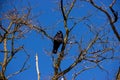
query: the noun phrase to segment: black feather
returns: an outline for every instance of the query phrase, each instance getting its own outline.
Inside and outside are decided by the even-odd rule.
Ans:
[[[62,44],[63,40],[63,35],[62,31],[61,31],[57,32],[57,33],[54,38],[53,43],[53,48],[52,52],[55,53],[57,53],[57,51],[60,45]]]

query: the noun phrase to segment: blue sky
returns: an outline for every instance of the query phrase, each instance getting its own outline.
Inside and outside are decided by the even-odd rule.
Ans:
[[[16,40],[16,46],[22,45],[24,44],[25,49],[30,56],[30,58],[27,64],[29,67],[30,65],[29,69],[21,73],[10,78],[9,80],[37,80],[37,77],[35,65],[35,54],[38,53],[39,59],[39,67],[41,74],[41,80],[48,80],[50,76],[54,75],[53,74],[53,72],[51,56],[47,55],[46,51],[47,52],[51,53],[53,44],[52,45],[52,41],[39,33],[34,31],[30,31],[29,33],[25,34],[25,38],[20,40]],[[39,25],[44,27],[49,34],[53,37],[58,30],[62,30],[65,35],[65,31],[63,25],[63,20],[62,15],[59,9],[58,2],[61,0],[29,0],[29,2],[32,8],[32,12],[31,16],[38,15],[40,12],[40,15],[39,16],[34,18],[32,23],[39,26]],[[92,7],[89,3],[85,2],[80,2],[77,0],[77,2],[71,13],[70,12],[70,17],[81,18],[89,13],[93,15],[90,18],[90,22],[88,21],[83,21],[76,25],[76,26],[70,34],[70,35],[75,37],[78,42],[82,37],[84,41],[82,45],[84,49],[85,46],[86,47],[89,42],[94,36],[94,34],[89,31],[85,24],[85,23],[90,24],[94,24],[95,28],[97,28],[97,29],[103,25],[107,19],[104,14]],[[106,60],[102,62],[101,63],[106,71],[107,69],[109,73],[107,73],[99,68],[99,67],[94,68],[84,72],[79,75],[76,80],[115,80],[115,75],[118,69],[119,65],[119,60],[114,59],[112,60]],[[6,76],[20,69],[24,62],[26,58],[26,53],[25,55],[24,51],[19,51],[21,52],[17,53],[13,59],[9,64],[6,71]],[[2,0],[0,2],[4,8],[5,9],[1,8],[1,13],[11,9],[13,9],[14,8],[10,5],[13,4],[15,4],[15,8],[16,6],[18,10],[20,10],[26,6],[28,5],[27,1],[22,0],[18,1],[14,0],[13,2],[9,3],[5,3],[5,1],[2,2]],[[78,50],[77,46],[73,46],[69,52],[69,53],[65,59],[61,64],[61,66],[63,70],[73,63],[74,59],[73,60],[72,56],[76,56],[79,53]],[[81,63],[77,65],[77,69],[76,71],[78,71],[83,68],[83,65],[87,65],[86,66],[90,65],[89,63],[82,61]],[[66,76],[69,79],[67,80],[71,80],[72,76],[72,75],[75,71],[73,68]],[[114,8],[117,10],[119,10],[119,6],[120,2],[118,1]],[[105,0],[103,3],[107,5],[112,1],[110,0]],[[68,25],[69,29],[73,23],[73,21],[69,20]],[[116,51],[114,55],[119,57],[119,52]],[[120,25],[120,19],[116,24],[116,26]],[[109,31],[111,32],[107,35],[113,36],[112,31]],[[106,29],[108,29],[108,31],[110,27],[108,24]],[[2,44],[0,44],[0,48],[3,49]],[[2,60],[3,56],[0,56],[0,61]],[[101,30],[101,35],[106,30],[103,30],[103,32]],[[115,48],[118,50],[120,48],[119,46]],[[6,0],[6,2],[9,2],[11,0]],[[95,47],[99,48],[102,46],[97,46]],[[120,28],[118,28],[119,33],[120,32]],[[100,0],[98,2],[99,5]],[[8,42],[9,48],[10,46]],[[60,51],[60,50],[61,49],[57,50]],[[69,44],[68,47],[69,49]]]

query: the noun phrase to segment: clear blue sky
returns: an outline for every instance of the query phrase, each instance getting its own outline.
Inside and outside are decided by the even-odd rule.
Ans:
[[[41,74],[41,80],[48,80],[48,79],[52,74],[53,76],[53,71],[51,57],[45,53],[47,51],[50,53],[52,50],[52,45],[53,47],[52,41],[48,39],[45,37],[41,36],[41,34],[34,31],[31,31],[25,35],[25,39],[17,40],[16,41],[16,46],[24,44],[26,50],[30,55],[30,59],[28,63],[26,64],[30,65],[30,68],[27,70],[9,79],[10,80],[37,80],[37,77],[35,65],[35,54],[38,53],[39,59],[39,67]],[[47,32],[52,36],[54,36],[57,31],[60,30],[62,30],[64,34],[65,32],[65,31],[63,27],[62,16],[62,15],[59,9],[58,11],[58,4],[57,2],[61,0],[28,0],[30,3],[33,9],[32,12],[32,16],[36,15],[40,13],[40,16],[39,16],[34,19],[33,20],[33,24],[38,25],[40,25],[47,29]],[[99,68],[97,67],[93,69],[91,69],[80,74],[80,76],[78,76],[76,80],[115,80],[115,75],[118,69],[119,65],[119,60],[107,60],[103,62],[101,62],[101,65],[103,65],[104,69],[108,70],[109,73],[107,73]],[[103,24],[106,19],[105,15],[103,14],[99,11],[94,8],[88,3],[82,2],[78,2],[78,0],[75,6],[75,7],[71,13],[70,16],[77,18],[81,18],[81,17],[86,15],[89,13],[95,14],[90,18],[91,22],[86,22],[95,24],[95,27],[100,27],[102,23]],[[76,40],[80,40],[81,37],[84,37],[85,44],[84,42],[83,45],[86,46],[88,42],[93,36],[93,34],[91,33],[89,33],[89,31],[87,27],[85,27],[84,21],[82,22],[80,22],[76,27],[70,34],[72,36],[73,34],[76,38]],[[6,71],[6,75],[8,75],[20,69],[24,62],[26,57],[25,53],[22,51],[20,51],[14,58],[10,63]],[[64,69],[68,67],[74,60],[71,57],[78,54],[78,50],[77,47],[74,47],[70,50],[69,54],[66,59],[62,62],[61,67]],[[19,11],[22,7],[23,9],[26,4],[26,6],[28,5],[27,1],[22,0],[18,1],[12,0],[14,1],[10,3],[12,4],[15,4]],[[3,7],[5,7],[3,10],[1,7],[1,13],[7,11],[5,10],[11,9],[11,8],[10,4],[8,6],[6,2],[1,0],[0,3],[1,4],[5,3],[4,4]],[[77,65],[80,69],[76,70],[77,71],[79,71],[82,67],[83,64],[87,66],[91,64],[88,63],[86,63],[84,61]],[[75,71],[74,69],[67,74],[66,75],[68,79],[69,80],[71,80],[72,76],[72,72],[73,74]],[[119,6],[120,2],[119,2],[115,5],[114,9],[119,10]],[[111,1],[112,0],[105,0],[104,4],[108,5]],[[71,27],[72,21],[69,21],[69,22],[68,26]],[[120,21],[117,22],[116,25],[120,25]],[[114,36],[111,31],[109,35]],[[119,52],[114,53],[118,55],[115,56],[118,56]],[[0,62],[1,60],[3,56],[0,56]],[[4,48],[1,46],[0,44],[0,48]],[[99,48],[101,47],[96,46]],[[10,0],[8,0],[9,3]],[[38,20],[39,22],[39,23],[37,22]],[[111,27],[109,26],[108,26],[109,28]]]

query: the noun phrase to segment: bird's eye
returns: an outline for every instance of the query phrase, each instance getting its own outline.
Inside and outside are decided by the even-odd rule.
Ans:
[[[61,33],[61,31],[58,32]]]

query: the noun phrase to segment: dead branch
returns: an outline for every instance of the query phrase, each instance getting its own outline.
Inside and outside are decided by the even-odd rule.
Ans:
[[[7,76],[7,80],[8,79],[24,71],[28,69],[30,66],[25,67],[27,66],[26,65],[30,57],[28,54],[27,57],[25,61],[19,71],[18,71]]]
[[[13,49],[9,58],[8,59],[7,63],[9,63],[12,59],[16,53],[17,53],[23,49],[23,46],[18,47],[20,48],[14,49]]]
[[[119,69],[116,75],[116,80],[120,80],[120,66]]]
[[[98,35],[96,35],[96,37],[90,42],[88,46],[85,50],[81,51],[77,58],[74,62],[73,64],[72,64],[66,69],[56,75],[56,78],[60,78],[59,77],[64,75],[71,70],[79,63],[84,59],[84,57],[87,53],[87,52],[91,47],[92,46],[93,46],[98,39]]]
[[[67,18],[65,14],[65,12],[63,6],[63,0],[61,0],[60,4],[62,5],[60,5],[61,7],[60,6],[63,17],[64,21],[66,21],[66,17]]]
[[[109,7],[114,16],[113,23],[117,22],[118,18],[118,12],[116,12],[113,8],[113,7],[116,2],[116,0],[112,0],[114,1],[109,5]]]
[[[71,6],[67,13],[68,14],[65,14],[63,2],[63,0],[60,1],[61,7],[60,6],[63,17],[64,23],[64,27],[66,31],[65,38],[64,36],[64,40],[61,50],[61,52],[58,56],[56,63],[54,63],[55,67],[54,65],[54,75],[52,79],[52,80],[56,80],[59,78],[55,76],[58,75],[58,71],[60,67],[61,62],[64,56],[64,50],[65,50],[68,39],[69,34],[69,30],[67,24],[68,16],[72,9],[74,5],[76,0],[74,0],[71,4]],[[63,75],[62,74],[62,76],[63,76]]]
[[[35,59],[36,57],[35,61],[36,59],[36,69],[38,77],[38,80],[40,80],[40,74],[38,62],[38,54],[36,53]]]
[[[7,64],[7,59],[8,55],[7,50],[7,39],[6,38],[3,40],[4,44],[4,52],[5,50],[4,56],[4,60],[2,66],[2,70],[1,75],[3,79],[4,80],[6,80],[5,75],[4,76]]]
[[[115,35],[120,42],[120,36],[114,24],[117,20],[118,18],[117,12],[116,14],[114,10],[112,7],[115,3],[116,0],[113,0],[113,1],[110,5],[109,7],[113,14],[115,18],[113,19],[115,20],[112,20],[112,16],[111,18],[109,11],[108,13],[107,10],[104,9],[96,4],[95,4],[93,0],[89,0],[90,3],[96,8],[102,12],[107,16],[111,27]]]
[[[9,11],[6,17],[10,20],[10,25],[9,23],[8,27],[4,27],[1,23],[0,30],[4,31],[2,32],[4,33],[0,33],[2,39],[0,39],[0,43],[3,43],[0,45],[3,45],[4,49],[5,50],[1,50],[4,54],[4,59],[2,63],[1,64],[2,67],[1,76],[3,79],[4,80],[6,80],[5,74],[6,68],[11,60],[13,59],[14,55],[23,49],[23,46],[19,46],[18,48],[14,48],[16,47],[14,43],[15,42],[15,38],[16,40],[19,34],[20,35],[21,28],[23,23],[26,23],[24,22],[28,23],[24,17],[19,18],[18,14],[15,13],[17,13],[15,9],[12,14],[11,11],[9,14]],[[23,65],[23,67],[18,71],[10,75],[8,78],[21,72],[27,69],[26,67],[25,69],[25,66],[29,58],[27,58]],[[8,47],[8,44],[10,46],[11,44],[11,49],[6,48]],[[10,44],[6,43],[9,41],[12,43]]]
[[[76,0],[73,0],[73,1],[70,6],[69,10],[67,11],[66,16],[68,17],[75,4],[76,2]]]
[[[77,76],[86,71],[87,70],[92,69],[98,66],[91,66],[93,67],[88,67],[83,69],[78,72],[74,73],[73,76],[72,80],[75,80]]]

